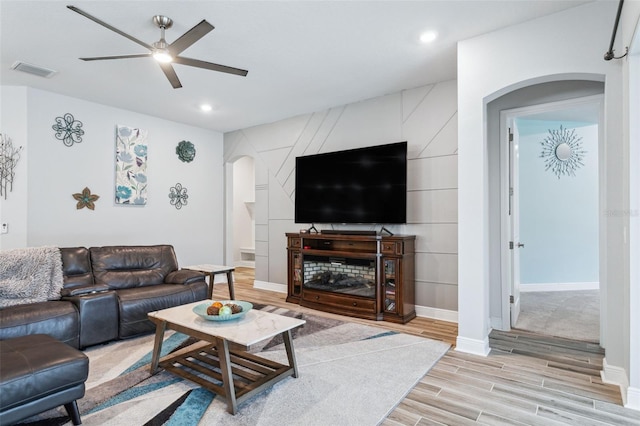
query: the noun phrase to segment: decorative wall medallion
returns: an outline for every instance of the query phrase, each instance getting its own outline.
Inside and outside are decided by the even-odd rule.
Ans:
[[[65,146],[71,146],[75,143],[80,143],[84,134],[84,130],[82,130],[83,123],[74,119],[73,114],[68,113],[61,117],[56,117],[56,123],[51,127],[56,131],[55,136],[57,140],[62,140]]]
[[[188,201],[187,188],[184,188],[179,182],[175,186],[170,188],[169,196],[171,205],[175,206],[176,209],[181,209],[182,207],[187,205]]]
[[[91,210],[95,210],[95,203],[100,197],[95,194],[91,194],[90,188],[85,187],[81,193],[73,194],[73,198],[78,201],[75,208],[80,209],[86,207]]]
[[[22,146],[14,148],[11,138],[10,138],[4,134],[0,134],[0,197],[4,196],[6,201],[8,192],[12,190],[13,183],[15,175],[15,168],[20,157],[20,153],[22,150]]]
[[[147,131],[140,129],[123,126],[117,126],[116,131],[116,177],[115,200],[116,204],[131,205],[145,205],[147,201]]]
[[[559,130],[553,130],[549,129],[549,135],[541,142],[542,150],[540,157],[545,159],[545,171],[551,169],[559,179],[563,175],[570,176],[575,176],[575,171],[582,166],[584,166],[583,160],[587,151],[584,150],[581,142],[582,138],[577,136],[574,129],[568,130],[561,125]]]
[[[189,141],[180,141],[176,148],[176,153],[181,161],[186,162],[191,162],[195,158],[196,152],[194,145]]]

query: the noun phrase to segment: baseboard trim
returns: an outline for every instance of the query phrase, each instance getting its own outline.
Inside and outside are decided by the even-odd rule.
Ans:
[[[488,336],[483,340],[472,339],[460,336],[458,336],[456,340],[456,346],[455,350],[461,352],[485,357],[489,354],[490,350]]]
[[[446,310],[437,308],[421,306],[416,306],[415,308],[417,317],[421,317],[428,318],[450,322],[458,323],[458,312],[456,311]]]
[[[254,288],[278,292],[279,293],[287,293],[287,285],[283,284],[274,283],[263,281],[258,280],[254,280]]]
[[[624,406],[628,408],[640,411],[640,388],[630,387],[627,390],[627,401]]]
[[[624,406],[626,407],[627,403],[627,392],[629,388],[629,384],[626,372],[624,368],[616,366],[610,365],[607,363],[606,356],[603,360],[603,368],[601,372],[601,378],[604,383],[611,384],[619,386]]]
[[[520,292],[540,292],[563,291],[592,290],[599,290],[599,282],[568,282],[566,283],[540,283],[520,284]]]

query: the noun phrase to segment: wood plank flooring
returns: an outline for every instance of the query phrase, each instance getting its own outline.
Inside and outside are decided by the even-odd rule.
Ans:
[[[406,325],[363,320],[316,311],[285,302],[285,294],[253,288],[253,268],[237,268],[234,274],[236,298],[283,307],[292,310],[357,322],[444,341],[451,344],[452,348],[408,394],[383,422],[382,426],[414,425],[418,426],[441,425],[640,425],[640,412],[622,407],[619,387],[601,383],[600,372],[602,365],[603,351],[597,344],[548,337],[522,331],[503,332],[493,331],[490,336],[491,353],[486,358],[457,352],[454,348],[457,332],[457,324],[417,317]],[[214,286],[214,298],[229,298],[226,283]]]

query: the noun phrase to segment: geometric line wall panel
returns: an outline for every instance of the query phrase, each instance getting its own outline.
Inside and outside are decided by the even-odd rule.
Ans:
[[[448,189],[457,188],[458,156],[456,155],[414,159],[408,161],[408,167],[407,174],[408,178],[407,185],[407,189],[411,191],[419,190],[442,189]]]
[[[457,284],[458,280],[457,261],[459,257],[455,254],[429,253],[416,253],[416,274],[420,279],[425,281],[449,284]]]
[[[420,157],[431,157],[457,154],[457,136],[458,132],[457,117],[457,112],[454,112],[449,119],[440,130],[427,144],[419,154]]]
[[[415,146],[420,147],[419,151],[422,151],[441,131],[445,127],[457,110],[457,93],[456,80],[436,84],[415,108],[413,112],[402,125],[402,135],[403,139],[408,141]],[[457,141],[450,141],[450,145],[456,145]]]
[[[416,289],[415,293],[416,299],[421,301],[420,306],[424,306],[453,311],[458,311],[458,299],[457,297],[458,289],[457,285],[428,282],[416,281]]]
[[[426,224],[418,225],[421,227],[420,234],[420,238],[416,238],[416,252],[439,253],[458,254],[458,225],[454,223],[448,223],[446,224]],[[409,228],[409,233],[412,233]]]
[[[407,219],[408,223],[457,223],[458,216],[457,213],[457,189],[449,189],[447,190],[415,191],[411,191],[407,193]]]
[[[435,86],[436,85],[429,85],[416,88],[402,91],[402,123],[405,123],[416,111],[420,105],[428,95]]]
[[[368,100],[348,105],[333,128],[322,147],[320,152],[330,152],[376,145],[401,141],[401,127],[399,121],[400,112],[398,108],[400,97],[399,93]]]
[[[291,147],[299,137],[306,125],[308,120],[308,115],[302,115],[275,122],[242,130],[256,150],[259,152],[269,151],[282,148]]]

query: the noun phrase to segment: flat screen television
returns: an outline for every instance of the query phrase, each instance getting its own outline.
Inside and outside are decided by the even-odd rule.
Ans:
[[[407,141],[389,144],[299,157],[296,158],[295,189],[295,223],[378,224],[406,224],[407,172]]]

